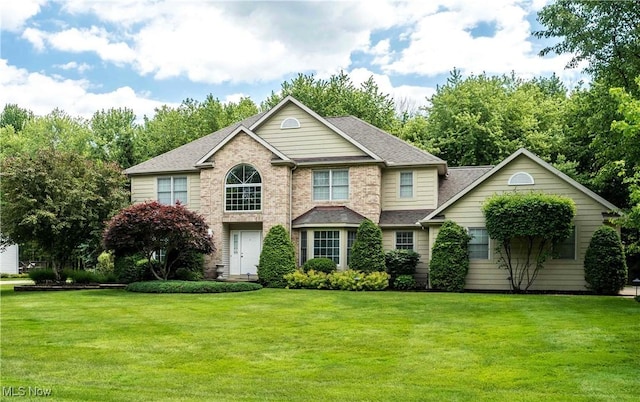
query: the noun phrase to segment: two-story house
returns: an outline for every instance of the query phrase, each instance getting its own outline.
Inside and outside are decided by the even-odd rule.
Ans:
[[[263,237],[273,225],[281,224],[290,231],[300,265],[314,256],[332,258],[340,269],[347,269],[357,228],[364,218],[370,219],[381,227],[385,249],[412,249],[422,255],[415,280],[427,282],[431,248],[443,219],[452,219],[467,227],[472,235],[471,269],[466,283],[469,289],[508,289],[505,272],[498,269],[493,254],[493,247],[484,227],[481,202],[495,192],[522,190],[547,191],[571,196],[578,205],[574,235],[565,245],[565,258],[552,261],[538,280],[538,289],[584,290],[583,257],[591,235],[614,206],[525,150],[520,150],[495,167],[449,168],[445,161],[413,146],[355,117],[322,117],[292,97],[287,97],[268,112],[259,114],[125,170],[131,179],[132,201],[156,200],[167,203],[181,202],[205,217],[212,230],[217,251],[208,262],[209,266],[225,265],[225,276],[256,274]]]

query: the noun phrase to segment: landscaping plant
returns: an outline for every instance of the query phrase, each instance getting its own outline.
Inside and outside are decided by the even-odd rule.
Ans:
[[[257,272],[261,284],[267,287],[283,288],[287,286],[287,281],[283,278],[287,274],[296,271],[295,251],[289,235],[286,229],[281,225],[277,225],[272,227],[266,235],[260,256]]]
[[[431,286],[435,289],[456,292],[461,292],[464,288],[466,276],[469,268],[468,245],[471,238],[463,227],[450,220],[446,220],[440,229],[434,243],[430,265],[430,276]]]
[[[333,260],[329,258],[320,257],[318,258],[313,258],[306,261],[302,267],[303,271],[308,272],[312,270],[318,272],[323,272],[328,274],[337,270],[337,265]]]
[[[609,294],[614,295],[624,288],[627,278],[627,269],[623,246],[617,231],[611,227],[603,225],[598,229],[593,234],[585,255],[584,267],[585,275],[585,279],[588,284],[588,288],[598,294]]]
[[[482,207],[485,218],[487,231],[490,238],[494,239],[498,244],[499,267],[508,271],[512,289],[517,292],[528,290],[535,280],[551,252],[553,245],[558,243],[569,237],[572,231],[572,222],[576,209],[574,201],[568,197],[550,194],[534,193],[515,193],[497,194],[487,199]]]
[[[385,254],[382,243],[382,232],[380,228],[369,219],[365,219],[360,225],[357,231],[355,241],[352,248],[351,256],[351,260],[349,264],[350,269],[367,273],[374,272],[385,272]]]

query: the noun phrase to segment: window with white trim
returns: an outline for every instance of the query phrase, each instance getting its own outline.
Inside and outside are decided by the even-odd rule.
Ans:
[[[225,184],[225,211],[256,211],[261,210],[262,188],[261,177],[257,170],[252,166],[247,164],[240,164],[231,169],[226,177]]]
[[[577,228],[573,227],[571,233],[568,238],[557,244],[553,245],[553,254],[554,258],[559,259],[563,259],[574,260],[576,257],[576,229]]]
[[[528,173],[526,172],[517,172],[510,177],[508,181],[508,185],[518,186],[519,185],[532,185],[534,184],[534,180],[532,176]]]
[[[290,117],[283,120],[280,127],[282,129],[291,129],[300,128],[300,122],[296,118]]]
[[[173,176],[169,177],[161,177],[157,179],[157,199],[159,203],[169,205],[175,204],[179,201],[182,205],[187,204],[188,197],[187,190],[187,177],[176,177]]]
[[[414,250],[414,231],[398,231],[395,233],[396,237],[395,248],[399,250]]]
[[[328,258],[333,260],[338,266],[340,261],[340,232],[337,230],[328,230],[326,231],[314,231],[314,245],[313,254],[314,258]]]
[[[468,228],[468,234],[472,237],[468,244],[469,256],[470,259],[489,259],[489,238],[488,233],[486,228]]]
[[[313,200],[347,200],[349,197],[349,173],[348,169],[332,169],[328,170],[317,170],[313,172]]]
[[[400,172],[399,193],[400,198],[413,198],[413,172],[409,172]]]

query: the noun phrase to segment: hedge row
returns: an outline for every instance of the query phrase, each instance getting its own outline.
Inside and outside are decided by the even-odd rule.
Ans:
[[[248,282],[224,282],[202,281],[193,282],[191,281],[184,281],[171,280],[167,281],[153,281],[135,282],[128,285],[125,289],[132,292],[151,293],[215,293],[238,292],[258,290],[262,288],[260,284]]]
[[[384,272],[376,272],[366,273],[354,270],[338,271],[330,273],[319,272],[312,270],[305,272],[300,269],[284,276],[288,288],[323,289],[344,290],[355,291],[366,290],[377,291],[386,289],[389,285],[389,280],[390,276]]]

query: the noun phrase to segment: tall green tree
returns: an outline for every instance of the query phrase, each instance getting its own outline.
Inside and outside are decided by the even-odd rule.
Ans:
[[[3,110],[0,114],[0,128],[3,127],[12,126],[15,132],[21,131],[27,121],[31,120],[34,116],[33,112],[27,109],[21,108],[16,104],[6,104]]]
[[[439,87],[434,95],[429,99],[431,105],[425,108],[427,114],[423,132],[407,132],[400,134],[400,138],[406,138],[419,143],[426,149],[447,161],[451,166],[496,164],[521,147],[525,147],[545,159],[550,160],[556,157],[558,149],[558,140],[562,132],[562,111],[566,102],[566,91],[556,76],[546,79],[524,80],[511,76],[488,76],[484,74],[463,78],[458,71],[454,70],[444,86]],[[408,123],[405,127],[415,129],[416,125],[410,127]]]
[[[622,87],[637,93],[638,89],[634,84],[634,79],[640,75],[640,13],[640,0],[608,1],[578,0],[558,0],[542,8],[538,14],[538,20],[546,28],[533,33],[537,38],[563,38],[560,42],[542,49],[540,53],[543,56],[552,52],[557,54],[570,53],[573,55],[566,68],[574,68],[586,62],[585,71],[592,74],[596,80],[600,80],[609,87]]]
[[[320,115],[329,117],[351,115],[355,116],[383,130],[391,130],[397,124],[396,119],[395,103],[390,95],[382,93],[372,77],[360,85],[360,87],[356,87],[347,73],[342,70],[339,74],[335,74],[326,80],[317,78],[313,75],[300,74],[289,81],[283,82],[279,92],[273,92],[261,105],[262,110],[271,109],[287,96],[292,96]]]
[[[92,254],[96,259],[100,248],[101,234],[106,220],[128,202],[129,196],[125,189],[126,179],[117,165],[92,161],[76,153],[46,148],[30,154],[25,154],[4,158],[1,163],[0,196],[1,194],[0,215],[3,236],[8,236],[8,241],[18,243],[33,242],[50,257],[57,273],[68,264],[71,258],[81,252]]]
[[[382,243],[382,232],[379,226],[378,226],[369,219],[365,219],[358,228],[352,250],[349,266],[351,270],[359,271],[367,273],[376,272],[386,272],[386,258]]]
[[[132,109],[126,108],[110,108],[112,109],[96,111],[92,117],[90,124],[93,136],[93,146],[92,153],[95,158],[99,160],[116,162],[124,169],[125,169],[141,161],[136,154],[135,143],[139,128],[135,121],[136,116]]]

